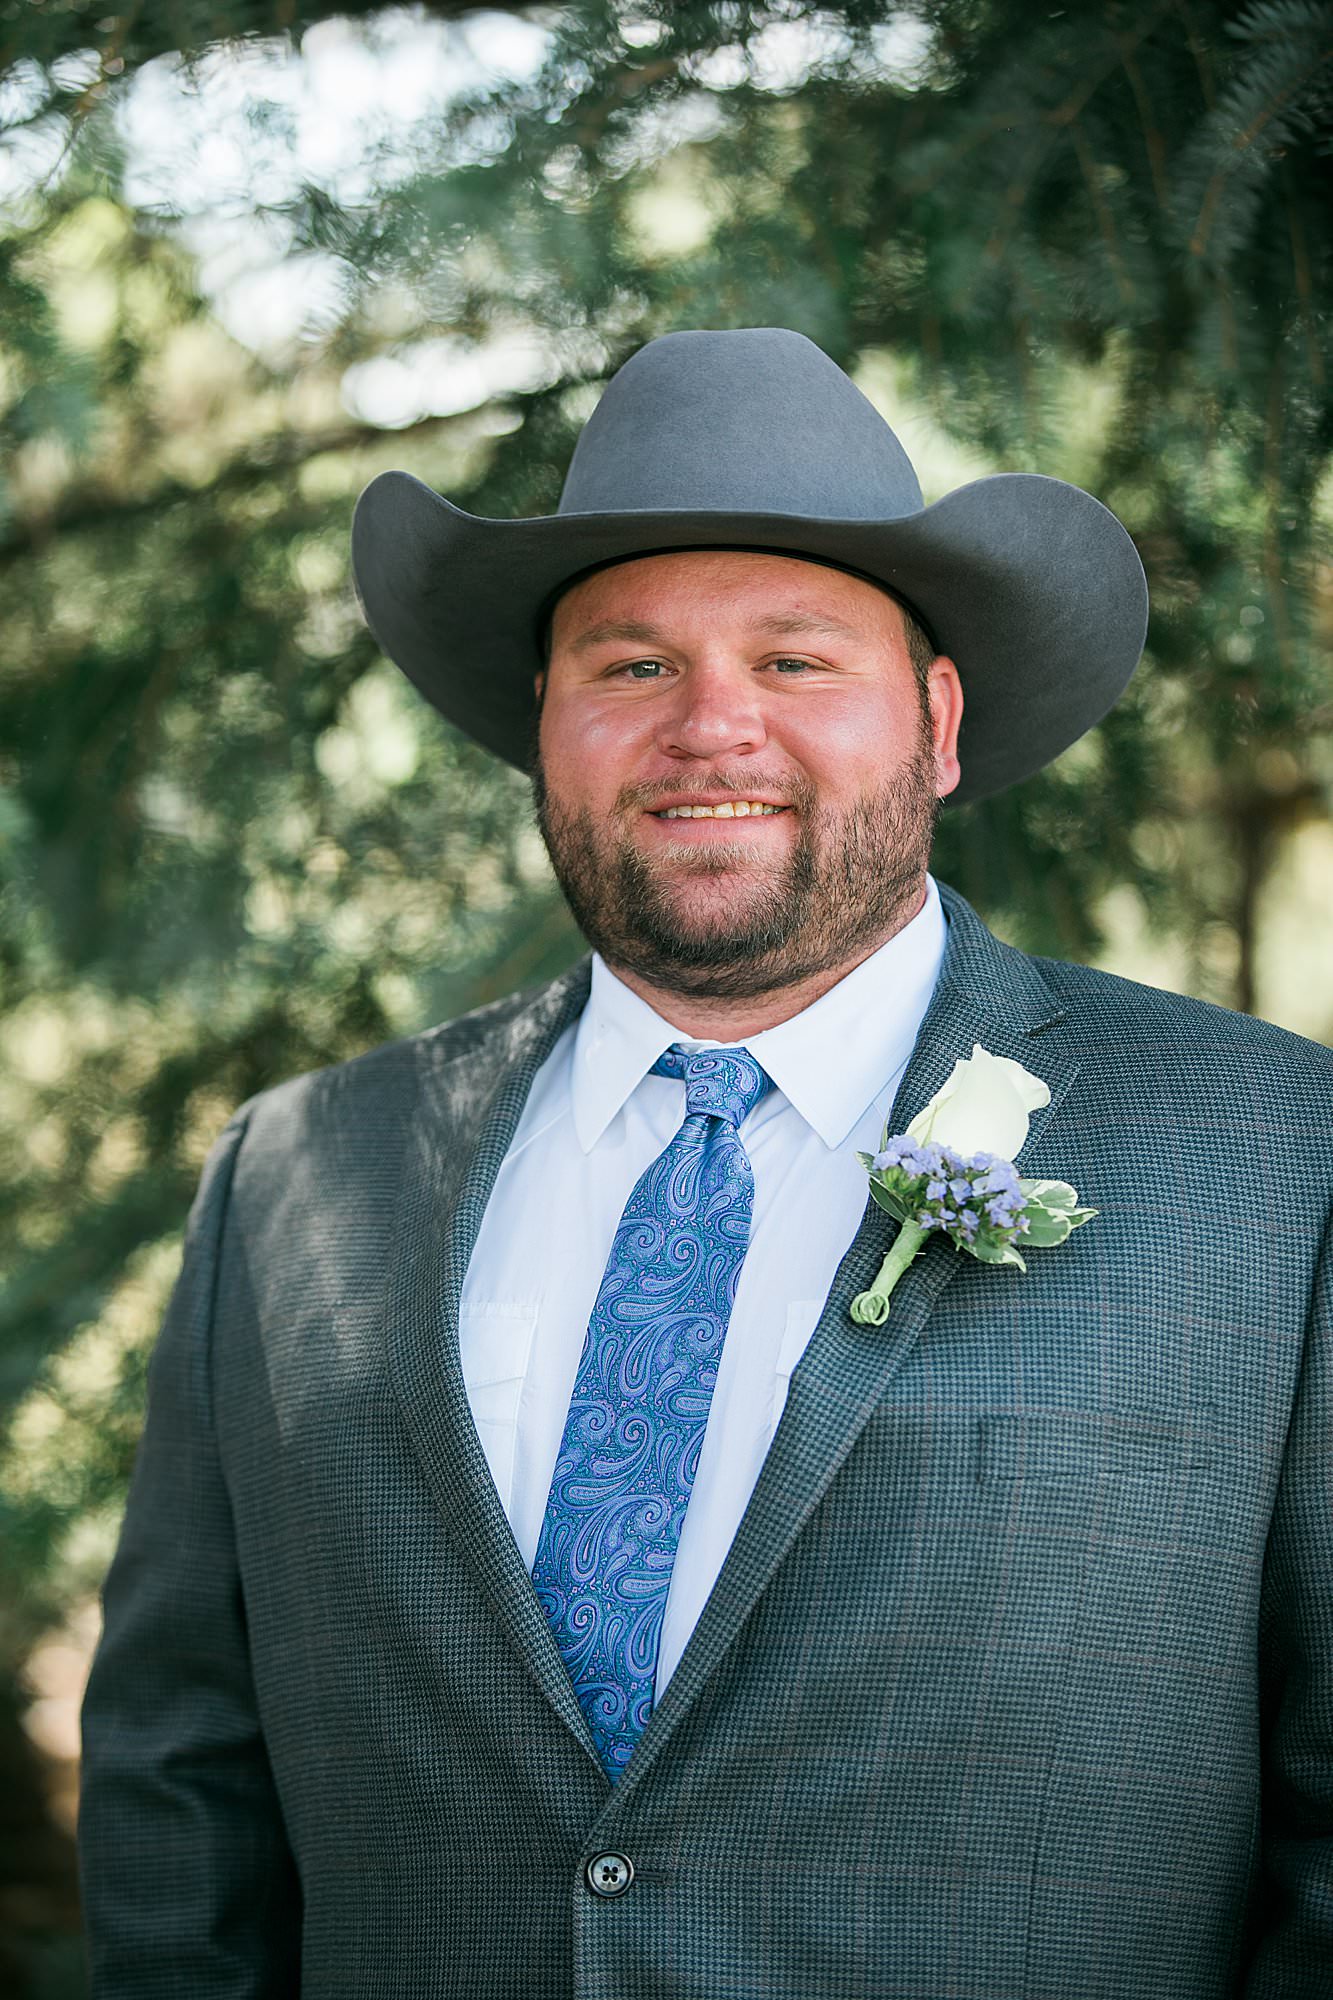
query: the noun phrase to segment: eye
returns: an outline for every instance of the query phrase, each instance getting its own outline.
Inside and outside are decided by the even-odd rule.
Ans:
[[[649,658],[625,662],[611,671],[616,675],[624,675],[637,680],[651,680],[661,677],[664,662]]]
[[[792,671],[801,672],[813,670],[816,663],[791,656],[782,656],[770,662],[780,673]]]

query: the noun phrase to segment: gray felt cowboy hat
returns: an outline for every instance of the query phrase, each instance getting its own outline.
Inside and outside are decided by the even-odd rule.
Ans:
[[[353,572],[365,614],[377,641],[433,705],[475,740],[523,770],[528,762],[542,619],[563,587],[584,572],[625,558],[686,548],[725,547],[789,552],[859,572],[906,601],[958,669],[964,693],[960,783],[947,804],[983,798],[1035,772],[1097,723],[1124,690],[1142,651],[1148,603],[1143,569],[1128,533],[1103,505],[1079,488],[1047,476],[1002,473],[967,484],[925,507],[916,475],[894,432],[839,367],[804,336],[782,328],[675,332],[646,344],[617,371],[580,436],[555,515],[507,520],[470,516],[403,471],[381,473],[361,494],[352,526]]]

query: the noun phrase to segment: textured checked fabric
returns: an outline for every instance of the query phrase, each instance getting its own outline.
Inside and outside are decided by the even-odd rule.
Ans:
[[[653,1064],[651,1073],[684,1080],[686,1112],[680,1129],[632,1189],[612,1244],[583,1347],[534,1562],[532,1582],[552,1627],[604,1768],[613,1779],[625,1768],[652,1709],[661,1634],[672,1569],[691,1493],[752,1218],[754,1176],[737,1128],[772,1083],[747,1050],[689,1051],[675,1044]]]
[[[724,1570],[622,1779],[609,1785],[490,1476],[456,1357],[458,1292],[481,1216],[538,1067],[586,1001],[589,966],[428,1033],[267,1091],[239,1110],[209,1158],[149,1381],[148,1417],[87,1696],[80,1837],[94,2000],[457,2000],[1315,2000],[1333,1991],[1333,1052],[1257,1020],[1006,946],[943,884],[950,937],[939,983],[891,1117],[901,1131],[976,1041],[1044,1077],[1054,1102],[1035,1116],[1020,1171],[1072,1182],[1099,1217],[1020,1273],[986,1267],[937,1240],[901,1281],[886,1328],[857,1328],[847,1310],[882,1258],[887,1219],[871,1206],[838,1271]],[[585,1870],[607,1851],[630,1858],[636,1877],[622,1897],[596,1897]]]

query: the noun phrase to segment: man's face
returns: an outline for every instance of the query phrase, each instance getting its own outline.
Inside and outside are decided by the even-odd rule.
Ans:
[[[534,793],[538,820],[558,879],[584,935],[607,961],[669,991],[714,998],[753,998],[853,964],[901,926],[919,905],[939,800],[959,782],[955,747],[963,700],[952,662],[934,662],[928,701],[921,696],[896,602],[867,582],[798,558],[710,550],[628,560],[576,584],[555,606],[549,666],[536,682],[542,702]],[[675,816],[673,807],[732,807],[726,816]]]

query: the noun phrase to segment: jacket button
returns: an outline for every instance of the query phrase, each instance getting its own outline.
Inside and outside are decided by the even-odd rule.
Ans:
[[[586,1878],[589,1886],[596,1895],[609,1898],[621,1895],[629,1888],[634,1876],[633,1865],[627,1857],[617,1853],[603,1853],[591,1859],[586,1866]]]

